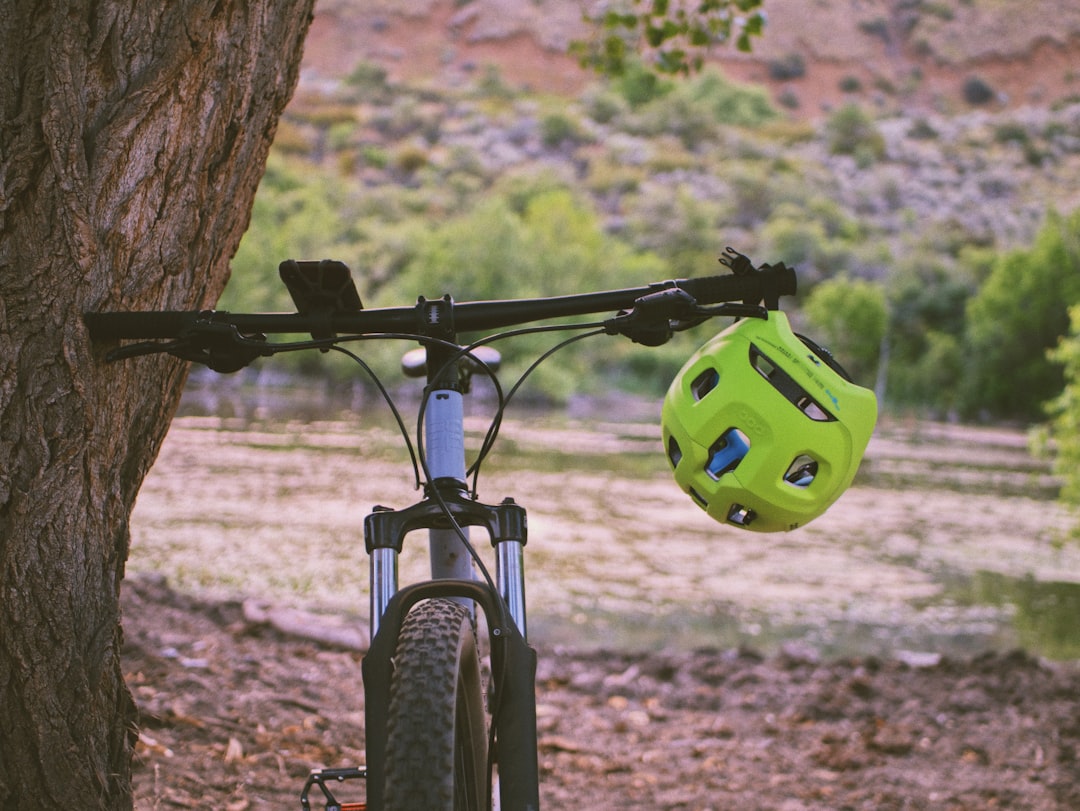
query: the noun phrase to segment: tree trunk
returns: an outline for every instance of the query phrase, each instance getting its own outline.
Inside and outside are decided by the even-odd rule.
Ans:
[[[228,263],[244,230],[278,117],[294,87],[314,0],[74,0],[64,3],[0,0],[0,809],[115,809],[132,807],[130,769],[138,719],[122,674],[119,588],[128,551],[130,513],[139,487],[164,437],[187,371],[184,363],[153,357],[107,366],[103,348],[89,345],[81,313],[114,309],[197,309],[214,303],[228,275]]]

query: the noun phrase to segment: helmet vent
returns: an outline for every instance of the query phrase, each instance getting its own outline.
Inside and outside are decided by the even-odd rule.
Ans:
[[[740,526],[745,527],[752,523],[757,517],[756,512],[752,509],[739,504],[732,504],[728,512],[727,519],[730,523]]]
[[[797,457],[791,464],[784,475],[784,481],[790,485],[802,489],[808,488],[817,476],[819,467],[818,462],[810,456],[804,454]]]
[[[804,396],[794,403],[799,409],[811,419],[818,422],[823,422],[832,421],[834,418],[827,412],[812,398],[808,396]]]
[[[835,421],[835,417],[825,410],[794,378],[764,355],[754,344],[750,345],[750,360],[755,370],[771,383],[776,390],[810,419],[817,422]]]
[[[714,479],[718,479],[723,475],[736,469],[749,450],[750,446],[749,440],[743,432],[733,427],[724,432],[709,449],[709,456],[705,468],[707,473]]]
[[[672,467],[673,468],[677,467],[682,457],[682,451],[675,438],[673,436],[668,439],[667,452],[669,461]]]
[[[705,498],[698,493],[692,486],[688,491],[689,494],[701,508],[707,510],[708,508],[708,504]]]
[[[709,368],[698,375],[691,384],[690,389],[695,401],[700,401],[715,388],[719,381],[719,373],[714,369]]]

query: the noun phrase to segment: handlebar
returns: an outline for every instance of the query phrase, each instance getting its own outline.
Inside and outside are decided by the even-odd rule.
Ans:
[[[347,312],[246,314],[215,311],[110,312],[84,314],[85,322],[93,340],[139,339],[144,340],[181,338],[192,330],[197,322],[235,330],[242,335],[310,333],[317,332],[352,335],[368,335],[382,333],[450,334],[496,329],[562,317],[630,310],[644,298],[669,290],[681,290],[697,305],[742,301],[749,305],[764,301],[773,310],[780,295],[794,295],[797,286],[794,271],[783,264],[762,266],[758,271],[750,267],[737,268],[738,260],[730,264],[736,274],[668,281],[637,288],[542,298],[468,302],[455,303],[448,298],[434,300],[420,299],[415,306],[371,309]]]

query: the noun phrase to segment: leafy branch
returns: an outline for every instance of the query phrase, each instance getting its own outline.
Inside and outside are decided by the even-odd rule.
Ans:
[[[761,0],[701,0],[695,4],[662,0],[624,0],[615,7],[609,7],[595,15],[586,15],[586,21],[593,25],[594,34],[588,39],[571,42],[570,52],[577,56],[582,66],[606,76],[622,75],[630,62],[643,55],[657,73],[685,75],[700,70],[711,46],[733,44],[740,52],[752,51],[752,39],[762,34],[766,20]]]

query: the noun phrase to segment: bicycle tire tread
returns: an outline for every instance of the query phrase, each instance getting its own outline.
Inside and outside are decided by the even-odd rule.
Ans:
[[[455,725],[470,722],[459,713],[460,690],[476,689],[476,694],[466,701],[482,701],[482,692],[479,688],[479,665],[471,617],[462,605],[446,600],[430,600],[419,604],[410,613],[403,624],[394,656],[395,673],[391,688],[387,732],[387,761],[385,781],[385,806],[388,811],[415,811],[419,809],[455,809]],[[475,747],[481,743],[474,736],[480,736],[486,749],[486,734],[482,728],[465,730],[471,741],[457,741],[457,745]],[[466,685],[459,684],[465,670]]]

